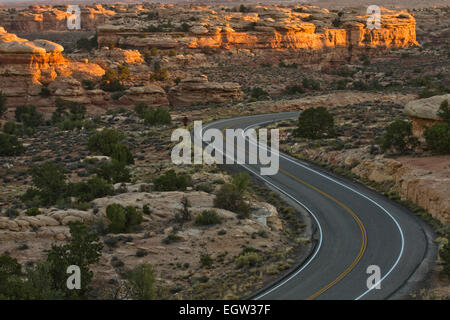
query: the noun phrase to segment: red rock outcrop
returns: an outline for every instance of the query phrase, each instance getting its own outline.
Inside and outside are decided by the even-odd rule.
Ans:
[[[450,94],[445,94],[447,95],[433,96],[428,98],[411,101],[405,106],[404,113],[409,116],[412,120],[412,127],[413,135],[419,138],[419,139],[423,139],[423,134],[426,128],[444,120],[438,116],[438,112],[441,104],[444,100],[450,100]]]
[[[180,17],[180,22],[170,27],[158,25],[160,20],[148,21],[140,19],[122,20],[111,20],[108,24],[97,27],[99,45],[116,44],[136,48],[155,47],[163,49],[173,48],[199,50],[210,48],[231,49],[248,49],[273,56],[286,51],[301,63],[315,63],[325,61],[345,61],[357,58],[362,54],[375,53],[392,48],[402,48],[416,45],[415,20],[411,13],[382,9],[381,28],[372,30],[367,27],[367,16],[363,7],[359,12],[345,12],[341,17],[334,13],[316,7],[298,6],[291,8],[272,6],[252,6],[250,13],[230,12],[204,6],[198,7],[160,6],[155,9],[160,19],[171,17]],[[183,26],[181,22],[185,17],[196,14],[197,19]],[[159,27],[157,32],[152,30]]]
[[[169,100],[173,106],[180,107],[188,106],[200,103],[219,103],[236,100],[243,100],[243,93],[239,84],[238,83],[224,82],[226,83],[209,82],[207,77],[203,75],[203,76],[184,79],[177,86],[170,88],[168,95]]]
[[[33,5],[26,9],[13,11],[0,9],[0,25],[13,33],[45,32],[58,31],[68,31],[67,22],[67,18],[71,16],[67,11],[68,5],[57,6],[43,5]],[[96,26],[104,23],[117,12],[103,8],[100,4],[90,6],[80,6],[80,18],[82,30],[95,30]]]

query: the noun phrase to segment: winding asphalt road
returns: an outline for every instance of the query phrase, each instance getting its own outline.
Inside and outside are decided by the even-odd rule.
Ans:
[[[426,225],[409,211],[383,196],[347,179],[335,175],[315,166],[280,153],[280,170],[275,176],[260,175],[259,165],[241,164],[244,168],[262,180],[273,189],[294,202],[310,215],[316,229],[314,236],[316,245],[313,252],[297,269],[292,271],[289,275],[258,294],[254,299],[385,299],[390,297],[417,275],[424,260],[431,253],[432,239]],[[291,112],[250,116],[216,121],[204,126],[203,130],[213,128],[221,130],[239,128],[246,130],[271,122],[298,117],[299,112]],[[380,266],[381,278],[378,284],[380,288],[368,287],[367,282],[368,277],[367,268],[372,265]],[[251,137],[246,143],[256,143]]]

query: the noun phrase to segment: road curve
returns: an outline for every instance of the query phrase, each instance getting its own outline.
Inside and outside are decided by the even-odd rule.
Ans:
[[[262,180],[273,189],[303,208],[311,217],[317,228],[315,235],[316,247],[303,264],[284,278],[258,294],[254,299],[349,299],[385,299],[390,297],[405,284],[416,271],[430,250],[432,242],[429,232],[423,231],[427,226],[407,210],[372,190],[304,162],[280,153],[280,171],[274,176],[261,176],[259,165],[242,164],[244,168]],[[246,130],[253,127],[280,120],[298,117],[299,112],[288,112],[235,118],[216,121],[204,126],[203,130],[214,128],[221,130],[239,128]],[[368,266],[377,265],[382,273],[378,288],[374,287],[368,288]],[[256,143],[250,137],[249,143]]]

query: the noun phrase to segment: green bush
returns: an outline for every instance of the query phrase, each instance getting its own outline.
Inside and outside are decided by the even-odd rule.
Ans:
[[[7,98],[5,94],[1,91],[0,92],[0,119],[7,110],[6,104],[7,100]]]
[[[285,89],[285,93],[289,95],[292,95],[305,93],[305,89],[304,91],[303,87],[297,85],[293,85],[291,86],[286,86]]]
[[[102,254],[103,244],[99,242],[99,238],[97,234],[89,231],[87,227],[82,222],[71,222],[69,225],[71,236],[69,242],[61,246],[52,245],[48,253],[47,260],[50,267],[49,273],[51,276],[53,288],[65,293],[65,299],[86,299],[88,294],[91,289],[89,285],[93,277],[93,273],[89,268],[90,265],[98,262]],[[71,265],[75,265],[79,267],[81,272],[81,288],[77,290],[72,290],[68,289],[66,283],[68,275],[66,270]]]
[[[144,119],[146,124],[152,125],[165,124],[170,124],[171,122],[171,118],[170,114],[168,110],[162,107],[157,107],[159,108],[155,108],[147,109],[145,112]]]
[[[35,207],[32,207],[28,209],[27,208],[26,212],[25,212],[27,216],[33,216],[40,215],[41,213],[39,209],[40,208]]]
[[[450,154],[450,125],[446,123],[442,123],[440,124],[436,124],[431,127],[426,129],[424,133],[425,138],[428,146],[433,152],[440,154]]]
[[[104,162],[96,171],[98,176],[113,184],[121,182],[130,182],[131,178],[130,171],[126,167],[124,163],[119,161],[113,158],[111,162]]]
[[[320,82],[313,79],[308,78],[304,78],[302,81],[302,86],[305,88],[313,90],[320,90]]]
[[[325,136],[329,137],[334,135],[334,121],[333,116],[329,113],[327,109],[323,107],[319,107],[315,108],[314,107],[303,111],[300,115],[298,121],[298,127],[294,133],[297,136],[305,138],[313,139],[317,139],[321,138]]]
[[[0,156],[17,156],[23,154],[24,150],[25,150],[21,142],[19,141],[18,140],[16,136],[8,134],[2,133],[0,133]]]
[[[214,207],[225,209],[233,212],[238,213],[238,218],[247,218],[250,212],[250,208],[248,204],[244,200],[242,194],[235,185],[231,184],[224,184],[221,188],[217,193],[214,199]]]
[[[150,264],[144,263],[138,265],[132,270],[128,272],[126,277],[128,286],[130,289],[131,297],[136,300],[153,300],[156,295],[155,285],[156,281],[156,274],[154,268]]]
[[[250,184],[250,175],[247,173],[249,172],[239,172],[241,173],[234,174],[232,177],[232,183],[240,193],[244,194],[247,190],[247,189]]]
[[[116,145],[121,143],[125,138],[125,137],[121,132],[114,129],[104,129],[104,130],[97,132],[89,137],[88,142],[88,150],[95,153],[99,153],[106,156],[111,156],[116,148]]]
[[[134,159],[131,153],[131,152],[127,146],[122,144],[114,144],[112,148],[112,152],[110,155],[112,159],[116,160],[121,163],[126,164],[134,164]]]
[[[250,92],[250,95],[252,98],[259,99],[266,97],[269,95],[268,92],[263,89],[259,87],[254,87],[256,88],[252,88]]]
[[[448,242],[447,243],[443,245],[441,249],[439,251],[439,256],[440,258],[443,262],[443,273],[447,275],[448,276],[450,276],[450,243]],[[449,242],[450,236],[448,233],[446,237],[447,239]]]
[[[202,254],[200,258],[200,263],[202,267],[206,268],[210,268],[212,266],[213,262],[213,261],[212,257],[209,254],[205,253],[207,254]]]
[[[167,81],[169,77],[168,78],[168,73],[167,69],[163,68],[160,68],[156,70],[150,75],[150,80],[153,81]]]
[[[14,208],[8,208],[5,212],[5,216],[10,218],[14,218],[18,216],[19,214],[18,210]]]
[[[393,149],[402,154],[410,150],[414,149],[417,145],[417,139],[412,136],[412,127],[411,122],[398,119],[389,124],[381,140],[381,148],[383,152]]]
[[[92,81],[87,79],[83,79],[82,82],[82,87],[87,90],[91,90],[95,89],[95,83]]]
[[[76,45],[77,49],[81,49],[85,50],[90,51],[98,46],[97,40],[97,36],[95,36],[89,39],[87,38],[82,38],[78,40],[77,39]]]
[[[186,188],[192,184],[190,176],[186,174],[182,173],[177,173],[173,170],[170,170],[165,173],[154,180],[154,187],[156,191],[182,191],[186,190]]]
[[[101,83],[101,89],[108,92],[116,92],[123,91],[126,89],[119,79],[113,79],[109,81],[105,81]]]
[[[242,254],[236,258],[235,262],[238,267],[251,267],[255,266],[260,262],[260,258],[258,253],[254,252],[248,252]]]
[[[203,210],[201,214],[197,215],[195,219],[195,225],[204,226],[219,224],[222,222],[220,217],[215,210]]]
[[[32,105],[27,106],[23,105],[16,108],[15,113],[15,115],[16,121],[21,122],[23,123],[25,127],[35,128],[41,124],[42,123],[43,115],[38,111],[36,106]]]
[[[126,64],[122,64],[117,67],[117,74],[118,78],[122,80],[129,79],[130,77],[130,71],[127,65]]]
[[[79,202],[89,202],[95,199],[100,198],[107,196],[113,195],[114,191],[113,186],[104,179],[95,175],[94,177],[84,182],[84,181],[72,184],[69,185],[69,194],[72,196],[77,198]]]
[[[34,165],[30,168],[29,172],[32,178],[32,182],[35,188],[29,188],[23,197],[23,201],[32,200],[37,197],[40,203],[47,205],[55,204],[59,200],[65,197],[67,190],[66,177],[63,169],[59,164],[52,162],[46,162],[40,165]]]
[[[40,96],[45,98],[46,97],[52,96],[51,95],[51,94],[50,90],[46,87],[42,87],[40,92],[39,94]]]
[[[446,123],[450,125],[450,110],[448,106],[448,99],[446,99],[442,101],[442,102],[439,109],[438,114]]]
[[[112,204],[107,206],[106,211],[106,215],[111,222],[109,226],[110,231],[114,233],[127,233],[132,231],[134,227],[141,224],[142,220],[142,213],[138,212],[134,207],[130,206],[124,207],[119,204]]]
[[[17,130],[17,127],[15,122],[11,121],[8,121],[4,123],[3,128],[3,132],[10,135],[15,135]]]

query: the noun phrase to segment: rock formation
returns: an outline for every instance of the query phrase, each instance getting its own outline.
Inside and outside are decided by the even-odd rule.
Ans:
[[[435,96],[428,98],[411,101],[405,106],[404,113],[412,118],[412,129],[413,133],[416,137],[423,138],[423,133],[426,127],[430,127],[436,123],[443,120],[438,116],[438,111],[443,100],[450,100],[450,94],[445,95]]]
[[[68,11],[68,5],[57,6],[43,5],[33,5],[26,9],[20,10],[14,10],[0,9],[0,24],[10,32],[15,33],[43,32],[62,31],[69,31],[67,24],[67,18],[72,15]],[[106,22],[108,18],[114,15],[115,11],[105,9],[99,4],[89,6],[80,6],[80,18],[82,30],[95,30],[96,26]]]
[[[250,49],[273,55],[288,50],[292,58],[303,64],[322,62],[326,60],[333,62],[350,60],[371,52],[378,52],[391,48],[401,48],[417,45],[415,33],[415,18],[407,12],[399,12],[383,9],[382,14],[381,29],[367,29],[367,17],[364,11],[344,11],[340,16],[327,10],[309,6],[296,6],[289,8],[277,6],[249,6],[251,13],[231,12],[223,8],[204,6],[200,7],[160,6],[154,9],[158,18],[143,21],[142,18],[129,20],[121,19],[117,16],[106,24],[98,27],[98,40],[101,45],[115,44],[138,48],[155,47],[163,49],[175,48],[193,50],[199,50],[208,48],[233,49]],[[180,17],[180,21],[170,24],[164,23],[171,17]],[[195,17],[191,23],[182,22],[186,17]]]
[[[243,100],[243,93],[238,83],[224,82],[226,83],[209,82],[207,77],[203,75],[199,77],[194,77],[181,80],[177,86],[171,88],[168,93],[169,99],[172,105],[178,107],[182,107],[202,103],[220,103],[232,100]]]

